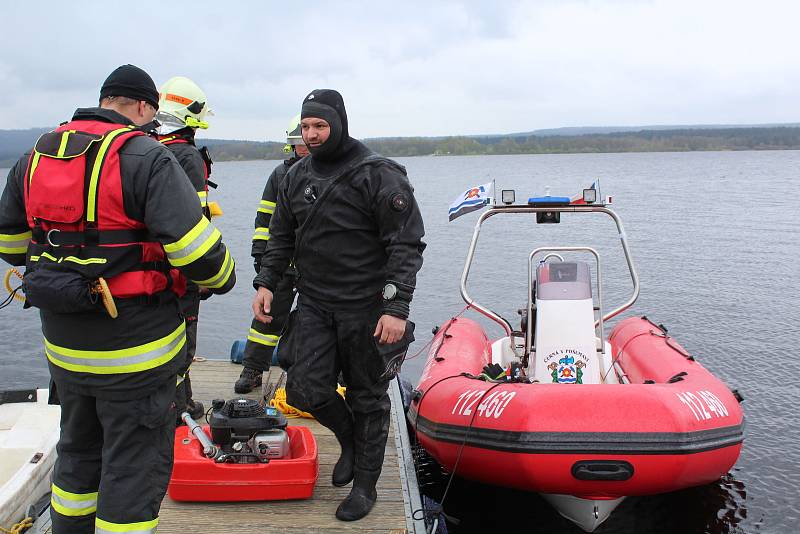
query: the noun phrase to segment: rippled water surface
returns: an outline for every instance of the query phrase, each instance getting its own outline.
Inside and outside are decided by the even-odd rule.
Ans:
[[[499,188],[516,188],[518,200],[550,187],[553,194],[572,194],[600,177],[604,193],[614,196],[614,207],[624,223],[642,286],[641,296],[629,314],[645,314],[664,325],[702,364],[744,395],[747,430],[744,451],[732,472],[716,484],[655,497],[629,498],[597,532],[708,533],[787,533],[800,531],[800,431],[797,426],[800,355],[796,346],[800,321],[798,256],[800,252],[800,220],[795,195],[800,152],[739,152],[459,157],[427,157],[399,159],[408,170],[425,218],[427,250],[412,308],[418,340],[408,354],[412,355],[430,339],[430,328],[464,308],[457,288],[476,213],[447,223],[447,206],[466,187],[496,179]],[[537,226],[524,216],[493,218],[485,224],[469,283],[472,296],[516,323],[516,310],[524,304],[526,259],[529,251],[543,245],[591,245],[599,250],[603,261],[606,307],[622,304],[630,293],[630,283],[611,220],[599,215],[564,215],[560,225]],[[226,214],[216,221],[236,259],[239,284],[231,294],[210,299],[201,308],[198,354],[227,359],[232,341],[245,337],[249,325],[252,270],[249,252],[253,216],[267,175],[278,162],[260,161],[215,164],[214,177],[221,187],[209,195],[221,203]],[[514,532],[580,532],[535,495],[456,482],[445,505],[447,513],[462,520],[460,531],[480,529]],[[6,331],[4,356],[0,360],[0,389],[46,385],[47,377],[37,313],[13,305],[1,311]],[[425,354],[407,362],[402,373],[414,383],[421,371]],[[486,324],[491,337],[502,335],[498,327]]]

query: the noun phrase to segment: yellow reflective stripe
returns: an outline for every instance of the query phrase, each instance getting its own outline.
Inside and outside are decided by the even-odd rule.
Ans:
[[[102,168],[103,161],[111,143],[119,135],[131,131],[132,127],[127,127],[115,130],[106,134],[95,158],[90,177],[87,202],[87,213],[86,218],[87,222],[94,222],[96,219],[96,200],[98,183],[100,172]]]
[[[176,387],[177,387],[184,382],[185,378],[184,376],[177,376],[177,378]]]
[[[123,533],[132,534],[151,534],[156,532],[157,527],[159,520],[158,518],[148,521],[132,523],[112,523],[96,517],[95,522],[95,534]]]
[[[275,202],[264,200],[260,200],[260,206],[257,211],[263,213],[269,214],[273,214],[276,206]]]
[[[201,216],[201,220],[191,230],[175,243],[163,245],[169,261],[173,266],[178,267],[189,264],[196,260],[205,254],[217,241],[221,240],[221,234],[207,218]]]
[[[108,260],[104,258],[91,258],[83,259],[72,256],[68,256],[60,259],[59,262],[64,261],[72,262],[77,263],[82,265],[97,264],[105,264]]]
[[[57,157],[62,158],[66,150],[68,139],[71,134],[76,132],[74,130],[70,130],[62,133],[61,141],[57,153]]]
[[[65,499],[72,501],[80,501],[86,499],[97,499],[98,492],[92,492],[83,494],[68,492],[59,487],[54,483],[51,486],[52,493],[54,493]]]
[[[251,328],[249,331],[248,340],[259,344],[270,346],[276,346],[278,341],[279,341],[280,337],[276,335],[268,335],[259,333],[257,330]]]
[[[200,198],[206,198],[208,194],[208,192],[206,191],[198,191],[197,193]]]
[[[31,167],[28,179],[29,181],[29,187],[32,182],[33,176],[38,165],[41,155],[41,153],[37,152],[35,152],[31,163]]]
[[[206,207],[208,203],[207,200],[208,193],[205,191],[201,191],[197,192],[202,207]]]
[[[265,240],[265,241],[270,239],[270,235],[269,228],[261,227],[256,228],[252,239],[253,241],[260,240]]]
[[[171,360],[181,349],[185,343],[185,324],[183,320],[176,329],[165,337],[140,345],[124,349],[110,350],[78,350],[57,346],[45,339],[45,351],[48,358],[53,364],[68,370],[96,374],[113,374],[139,372],[157,367]]]
[[[79,258],[72,256],[61,257],[59,258],[52,255],[47,252],[42,252],[41,257],[57,263],[70,262],[76,263],[81,265],[98,264],[104,264],[109,261],[105,258]],[[41,258],[38,256],[31,256],[31,261],[37,261]]]
[[[84,494],[80,494],[68,492],[53,484],[51,486],[51,506],[61,515],[73,517],[89,515],[96,512],[98,492],[93,492]]]
[[[160,140],[161,143],[165,143],[175,139],[178,137],[176,136],[171,136]]]
[[[228,250],[226,249],[224,260],[220,269],[215,275],[208,279],[199,281],[191,280],[197,285],[210,288],[218,288],[223,286],[226,284],[234,270],[234,266],[235,264]]]
[[[0,234],[0,253],[11,254],[21,254],[26,253],[32,236],[31,230],[17,234]]]

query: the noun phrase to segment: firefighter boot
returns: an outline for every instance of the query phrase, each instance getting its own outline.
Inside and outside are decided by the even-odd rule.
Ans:
[[[262,385],[262,372],[248,367],[245,367],[241,373],[239,378],[234,385],[234,389],[236,393],[243,394],[251,392],[254,389]]]
[[[354,413],[354,441],[355,449],[354,482],[350,493],[337,508],[336,517],[343,521],[356,521],[369,514],[377,499],[376,485],[381,472],[388,433],[389,421],[389,413],[381,411],[366,414]]]
[[[318,408],[313,410],[312,413],[319,423],[328,428],[334,433],[341,448],[341,454],[333,469],[332,484],[337,487],[345,486],[353,480],[354,451],[353,436],[353,419],[350,409],[341,396],[336,393],[335,397],[325,403]]]

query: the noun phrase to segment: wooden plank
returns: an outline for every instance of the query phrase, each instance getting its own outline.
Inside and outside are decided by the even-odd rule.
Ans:
[[[158,533],[241,533],[264,532],[338,534],[348,532],[381,532],[395,534],[407,534],[408,528],[405,510],[408,506],[408,496],[404,492],[400,471],[400,462],[396,446],[394,418],[387,443],[383,469],[377,486],[378,500],[372,512],[364,519],[350,523],[335,519],[335,509],[349,492],[350,487],[334,488],[330,481],[333,467],[339,456],[339,445],[332,433],[313,419],[294,418],[289,421],[290,425],[301,425],[309,427],[315,435],[319,450],[320,474],[312,499],[291,501],[214,503],[196,503],[176,502],[166,497],[162,504]],[[243,396],[235,394],[232,387],[243,367],[224,361],[196,361],[190,369],[194,399],[204,402],[209,409],[212,398],[228,399],[242,396],[254,399],[262,397],[260,390]],[[280,370],[274,369],[264,375],[265,383],[276,383],[280,376]]]

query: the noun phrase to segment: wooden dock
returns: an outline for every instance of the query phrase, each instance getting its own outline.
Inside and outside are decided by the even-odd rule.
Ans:
[[[413,520],[413,511],[421,508],[419,493],[397,384],[394,380],[390,389],[392,401],[392,420],[382,473],[377,486],[378,500],[371,513],[364,519],[354,522],[343,522],[336,519],[334,514],[339,503],[349,492],[350,486],[338,488],[332,486],[331,477],[333,466],[338,458],[339,446],[333,434],[314,420],[300,418],[290,419],[290,425],[303,425],[312,429],[319,446],[320,475],[312,498],[308,500],[260,502],[198,503],[174,502],[168,496],[163,500],[158,533],[205,534],[224,533],[229,534],[263,532],[331,534],[349,532],[370,532],[424,534],[424,522]],[[208,406],[214,398],[228,399],[236,397],[232,387],[243,367],[226,361],[208,360],[195,362],[191,369],[193,397]],[[265,375],[265,381],[277,382],[281,369],[274,368]],[[246,396],[257,400],[262,392],[256,391]]]

